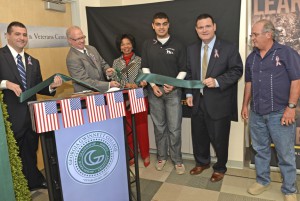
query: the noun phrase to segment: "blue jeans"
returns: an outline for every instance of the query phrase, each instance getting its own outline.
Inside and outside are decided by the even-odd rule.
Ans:
[[[281,110],[276,112],[272,112],[266,115],[259,115],[251,111],[250,118],[250,130],[252,141],[253,148],[256,152],[255,159],[256,175],[256,181],[263,185],[268,185],[270,182],[270,169],[271,149],[270,145],[273,141],[277,153],[278,161],[278,165],[280,169],[283,179],[283,183],[281,188],[282,194],[291,194],[296,192],[296,171],[295,152],[294,148],[295,140],[295,123],[289,126],[282,126],[280,123],[284,110]]]
[[[154,126],[154,130],[155,138],[157,149],[157,154],[158,160],[168,160],[168,151],[169,149],[170,156],[174,164],[182,164],[181,141],[181,135],[182,113],[181,96],[182,92],[180,88],[178,88],[167,94],[164,93],[163,87],[159,87],[163,94],[160,98],[155,96],[151,87],[149,87],[149,91],[148,97],[150,109],[150,113]]]

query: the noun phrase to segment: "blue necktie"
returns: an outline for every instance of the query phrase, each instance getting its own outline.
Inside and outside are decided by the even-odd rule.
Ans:
[[[22,57],[19,53],[17,56],[17,67],[19,71],[23,85],[23,86],[26,91],[27,87],[26,78],[26,74],[24,65],[22,61]]]

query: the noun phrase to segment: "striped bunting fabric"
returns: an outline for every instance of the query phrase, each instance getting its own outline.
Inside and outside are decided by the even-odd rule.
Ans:
[[[35,119],[35,123],[36,131],[37,133],[41,133],[51,131],[60,129],[59,128],[59,124],[58,117],[57,106],[56,101],[49,101],[45,102],[37,103],[33,104]]]
[[[64,127],[67,128],[77,126],[84,124],[83,117],[83,115],[81,105],[80,98],[71,98],[69,99],[65,99],[60,101],[61,103],[61,110]]]
[[[137,88],[139,89],[133,89],[129,90],[128,95],[129,93],[130,106],[131,110],[131,114],[139,113],[142,112],[146,111],[146,108],[145,103],[143,89],[141,88]]]
[[[106,95],[110,116],[110,118],[116,118],[120,117],[125,116],[125,110],[123,94],[121,91],[116,92],[108,93]]]
[[[89,121],[90,123],[97,122],[101,121],[106,120],[106,112],[104,95],[102,94],[98,94],[96,95],[87,96],[86,99],[86,104],[88,115]]]

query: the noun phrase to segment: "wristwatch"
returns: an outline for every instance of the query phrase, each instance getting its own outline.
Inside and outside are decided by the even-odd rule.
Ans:
[[[289,102],[288,107],[294,109],[292,108],[296,108],[296,104],[290,103]]]

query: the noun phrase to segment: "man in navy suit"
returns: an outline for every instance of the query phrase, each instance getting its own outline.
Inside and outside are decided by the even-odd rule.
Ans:
[[[27,102],[37,100],[35,95],[31,97],[26,101],[22,103],[19,102],[19,97],[22,92],[42,82],[42,77],[40,69],[39,61],[23,51],[28,41],[27,29],[26,29],[25,25],[19,22],[13,22],[8,25],[6,36],[8,45],[0,49],[0,90],[2,90],[4,97],[4,102],[7,106],[7,110],[9,115],[9,120],[12,124],[11,128],[13,132],[19,148],[19,153],[22,161],[23,169],[22,169],[25,176],[28,181],[29,189],[32,190],[39,188],[46,188],[47,186],[44,178],[37,167],[37,159],[36,152],[38,148],[38,135],[32,129],[31,119]],[[62,79],[58,76],[56,76],[52,84],[41,91],[40,94],[49,95],[55,95],[55,89],[62,84]],[[18,70],[18,65],[24,69],[22,70]]]
[[[208,14],[200,14],[196,20],[196,32],[201,40],[188,47],[187,52],[187,75],[186,79],[191,80],[201,80],[205,86],[203,89],[186,89],[187,105],[192,107],[192,114],[191,118],[192,134],[193,149],[196,166],[190,172],[191,176],[199,174],[204,170],[210,167],[211,158],[210,155],[210,144],[212,144],[216,152],[217,161],[213,166],[214,173],[212,175],[210,181],[215,182],[222,180],[227,169],[226,165],[228,158],[228,148],[230,128],[231,121],[237,121],[237,83],[243,72],[243,65],[240,55],[236,46],[223,40],[217,38],[215,34],[216,28],[216,24],[212,16]]]

